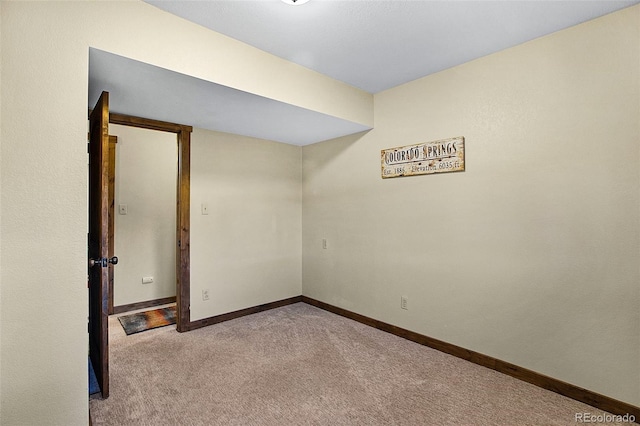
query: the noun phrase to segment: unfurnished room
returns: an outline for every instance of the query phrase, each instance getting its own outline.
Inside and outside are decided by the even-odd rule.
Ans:
[[[0,425],[529,425],[628,424],[640,422],[640,4],[639,0],[509,1],[412,1],[396,0],[28,1],[0,0]]]

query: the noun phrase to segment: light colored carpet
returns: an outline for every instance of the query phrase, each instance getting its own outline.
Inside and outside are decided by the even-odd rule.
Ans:
[[[600,410],[493,371],[302,303],[298,303],[185,333],[177,333],[174,325],[126,337],[115,317],[110,318],[111,395],[107,400],[90,399],[93,425],[575,425],[575,413],[604,414]]]

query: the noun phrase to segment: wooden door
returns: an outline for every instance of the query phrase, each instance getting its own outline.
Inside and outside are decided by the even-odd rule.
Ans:
[[[109,258],[108,227],[109,212],[108,197],[108,166],[109,134],[108,130],[109,118],[109,92],[103,92],[90,115],[89,162],[89,239],[88,244],[89,266],[88,270],[89,284],[89,328],[90,356],[102,394],[103,399],[109,396],[109,362],[108,339],[108,304],[109,264],[118,262]]]

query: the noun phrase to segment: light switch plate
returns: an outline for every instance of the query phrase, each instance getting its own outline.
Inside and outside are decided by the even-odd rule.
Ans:
[[[127,215],[128,211],[128,207],[127,204],[119,204],[118,209],[120,215]]]
[[[208,205],[204,203],[202,204],[201,205],[201,214],[204,215],[208,215],[209,213]]]

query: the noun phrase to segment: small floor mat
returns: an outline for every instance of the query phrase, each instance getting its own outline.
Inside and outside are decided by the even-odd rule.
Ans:
[[[155,328],[162,327],[176,323],[176,310],[175,306],[170,306],[172,307],[161,308],[133,314],[120,316],[118,318],[126,334],[129,335],[137,333]]]

